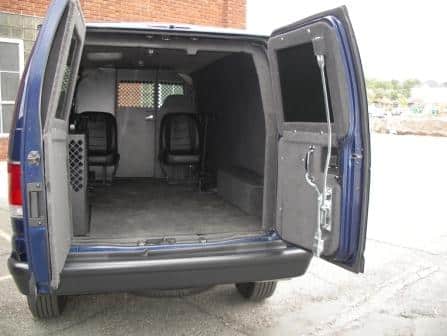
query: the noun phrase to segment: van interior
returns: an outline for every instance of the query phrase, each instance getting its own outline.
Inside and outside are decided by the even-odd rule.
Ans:
[[[198,50],[194,52],[180,48],[157,48],[86,44],[83,51],[69,121],[69,181],[74,241],[81,243],[105,242],[155,244],[165,242],[199,241],[218,238],[260,234],[267,230],[262,226],[266,127],[258,77],[252,53]]]
[[[271,231],[275,224],[278,132],[276,118],[272,106],[272,91],[266,48],[262,41],[201,40],[194,38],[167,38],[163,36],[123,36],[118,40],[99,34],[86,38],[80,63],[69,120],[68,171],[74,242],[80,244],[116,243],[121,244],[153,244],[206,241],[259,235]],[[279,52],[284,121],[302,123],[307,130],[316,125],[320,128],[325,119],[321,79],[311,42]]]

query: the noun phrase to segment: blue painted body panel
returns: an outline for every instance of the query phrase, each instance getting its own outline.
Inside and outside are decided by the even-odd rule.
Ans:
[[[26,159],[27,154],[31,151],[38,151],[43,159],[42,131],[41,112],[40,113],[42,92],[47,62],[53,39],[56,33],[60,19],[68,3],[68,0],[56,0],[50,5],[47,16],[42,25],[33,50],[29,60],[28,69],[23,79],[24,81],[23,95],[20,110],[21,117],[17,120],[23,123],[23,132],[14,133],[14,137],[19,135],[21,140],[14,143],[13,155],[19,156],[22,167],[22,195],[24,195],[24,222],[28,224],[28,212],[26,199],[28,183],[40,183],[44,186],[44,165],[28,165]],[[26,249],[29,268],[36,283],[37,291],[41,293],[48,293],[50,281],[50,267],[48,239],[48,233],[45,225],[34,227],[24,224],[24,234],[27,245]]]
[[[341,210],[341,221],[339,247],[334,260],[347,266],[352,266],[355,262],[357,258],[362,256],[364,251],[359,251],[360,232],[362,224],[361,220],[363,184],[363,179],[362,175],[363,138],[361,130],[361,124],[362,112],[359,105],[359,94],[357,81],[348,37],[342,24],[335,16],[328,16],[323,19],[336,29],[338,42],[342,47],[344,54],[344,69],[348,79],[349,87],[349,128],[346,136],[338,145],[340,156],[340,166],[342,179]],[[360,159],[353,159],[355,157]]]

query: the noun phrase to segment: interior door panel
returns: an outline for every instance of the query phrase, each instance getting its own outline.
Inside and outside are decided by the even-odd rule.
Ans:
[[[315,149],[310,160],[309,170],[316,179],[316,183],[321,187],[323,174],[324,148],[326,144],[326,136],[319,134],[308,136],[291,132],[285,132],[279,142],[278,153],[279,160],[278,165],[278,190],[277,194],[278,200],[277,221],[280,235],[312,252],[315,232],[318,219],[318,205],[316,192],[303,178],[306,172],[305,167],[306,156],[311,145]],[[322,255],[330,256],[335,253],[338,247],[339,239],[339,225],[340,215],[339,211],[340,207],[340,187],[336,175],[332,174],[329,177],[329,183],[333,189],[333,230],[331,235],[324,237],[325,243]]]
[[[47,184],[47,203],[51,269],[51,288],[57,288],[59,284],[60,274],[64,266],[71,244],[72,230],[71,211],[69,191],[67,160],[68,154],[68,120],[81,54],[85,31],[85,26],[77,3],[68,5],[67,29],[62,42],[58,67],[51,92],[58,92],[53,95],[48,106],[49,112],[43,138],[45,151],[45,173],[47,181],[57,181],[57,183]],[[68,75],[70,80],[66,82]],[[69,50],[75,48],[74,52]]]
[[[290,243],[311,251],[333,263],[355,272],[363,272],[369,190],[370,159],[369,131],[366,92],[360,58],[351,24],[345,7],[340,7],[313,16],[274,31],[268,42],[268,51],[272,81],[274,104],[277,115],[279,138],[278,145],[277,217],[277,228],[282,238]],[[327,166],[327,188],[323,188],[324,172]],[[329,139],[331,139],[331,156],[328,155]]]

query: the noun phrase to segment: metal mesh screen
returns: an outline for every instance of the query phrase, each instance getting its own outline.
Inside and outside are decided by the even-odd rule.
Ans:
[[[80,139],[73,139],[69,141],[69,170],[70,184],[73,190],[73,191],[77,192],[83,188],[85,182],[84,179],[84,154],[85,156],[84,149],[84,141]]]
[[[184,93],[184,89],[183,84],[175,83],[159,83],[158,88],[158,107],[160,107],[163,105],[164,101],[168,96],[173,95],[183,95]]]
[[[118,107],[148,108],[153,108],[155,98],[154,93],[154,83],[148,82],[119,82],[118,87]]]

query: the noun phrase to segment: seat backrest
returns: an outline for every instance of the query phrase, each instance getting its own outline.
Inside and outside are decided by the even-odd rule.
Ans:
[[[117,151],[117,129],[115,117],[111,113],[97,112],[83,112],[80,116],[78,129],[86,133],[87,137],[88,151],[90,155],[106,155]]]
[[[187,113],[175,113],[171,114],[168,114],[163,118],[161,126],[161,153],[167,152],[172,154],[183,155],[198,154],[200,150],[200,141],[198,123],[195,115]]]
[[[177,113],[188,113],[193,114],[195,113],[195,109],[190,97],[183,95],[170,95],[165,98],[162,106],[160,107],[160,111],[162,114]]]

